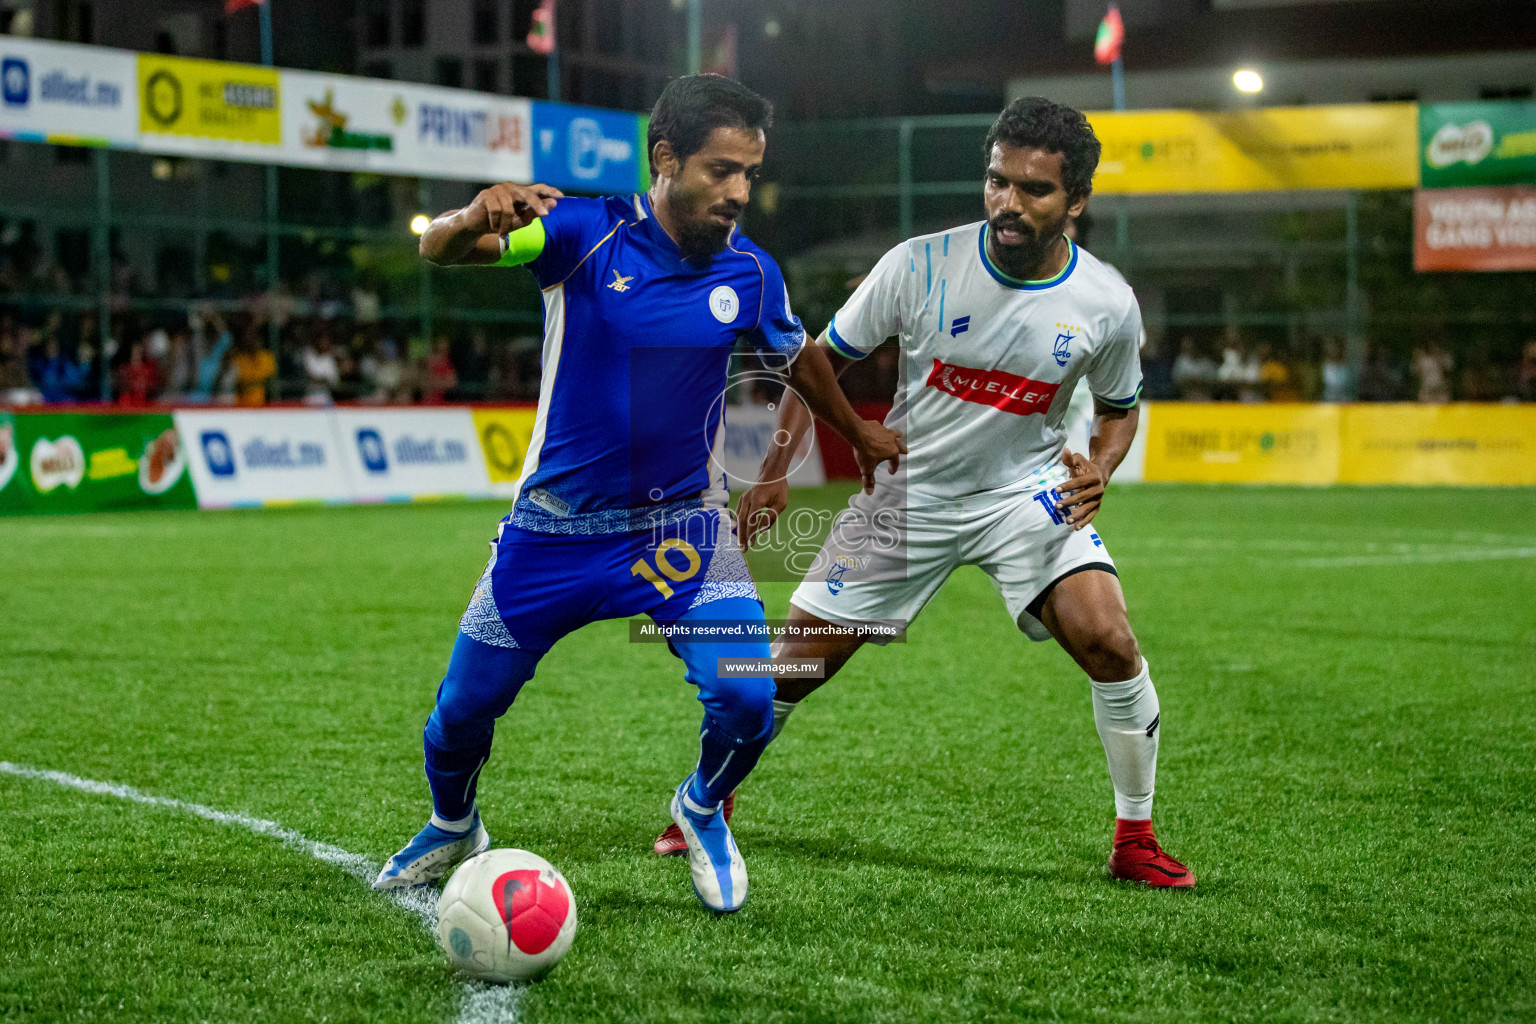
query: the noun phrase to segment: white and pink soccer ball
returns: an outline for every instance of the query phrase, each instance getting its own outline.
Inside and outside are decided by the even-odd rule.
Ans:
[[[463,862],[447,882],[438,903],[438,939],[454,966],[475,978],[502,983],[537,979],[553,967],[569,951],[577,927],[577,912],[570,888],[563,876],[543,858],[520,849],[493,849]]]

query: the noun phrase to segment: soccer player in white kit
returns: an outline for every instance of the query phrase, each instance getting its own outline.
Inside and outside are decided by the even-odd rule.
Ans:
[[[804,634],[826,624],[910,623],[959,565],[977,565],[988,573],[1019,629],[1034,641],[1055,638],[1090,677],[1095,722],[1106,752],[1117,814],[1109,875],[1162,888],[1191,888],[1195,874],[1161,849],[1150,824],[1160,721],[1158,696],[1130,626],[1115,566],[1093,524],[1109,479],[1135,438],[1140,381],[1140,309],[1126,281],[1064,235],[1064,226],[1086,206],[1101,146],[1081,113],[1046,100],[1026,97],[1007,106],[986,136],[985,221],[906,241],[888,252],[837,314],[820,341],[840,371],[896,335],[903,345],[905,385],[886,424],[905,433],[909,452],[902,476],[878,474],[838,519],[813,569],[793,594],[790,622]],[[789,463],[812,419],[802,402],[783,401],[779,440],[738,509],[748,545],[787,507]],[[823,658],[828,679],[868,640],[883,643],[881,635],[785,640],[774,651],[782,659]],[[1068,409],[1074,388],[1086,376],[1096,407],[1088,455],[1065,449]],[[802,698],[826,680],[779,678],[774,735]],[[655,843],[658,854],[674,853],[680,839],[667,831]]]

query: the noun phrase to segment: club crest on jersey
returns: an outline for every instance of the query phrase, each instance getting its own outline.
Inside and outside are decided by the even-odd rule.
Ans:
[[[845,583],[843,577],[851,569],[861,568],[861,560],[837,552],[833,559],[833,564],[828,573],[826,581],[829,592],[835,597],[844,587]]]
[[[1073,325],[1057,323],[1059,331],[1055,341],[1053,354],[1058,365],[1066,366],[1071,357],[1070,342],[1081,333],[1080,329]]]
[[[633,275],[627,277],[621,275],[617,268],[613,272],[615,280],[609,283],[607,287],[621,294],[631,289],[630,282],[634,279]]]
[[[729,324],[735,320],[740,307],[739,299],[736,292],[731,287],[723,285],[714,289],[709,296],[709,307],[711,312],[718,321],[725,324]]]

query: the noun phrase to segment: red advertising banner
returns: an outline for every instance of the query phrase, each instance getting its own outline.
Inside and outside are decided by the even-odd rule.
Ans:
[[[1536,186],[1504,186],[1500,187],[1420,189],[1415,193],[1414,242],[1414,262],[1416,271],[1489,271],[1536,270]]]

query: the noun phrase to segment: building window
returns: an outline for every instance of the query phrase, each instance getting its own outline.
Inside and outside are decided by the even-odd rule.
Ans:
[[[483,92],[499,92],[499,61],[492,59],[484,59],[475,61],[474,70],[473,89]]]
[[[392,64],[387,60],[377,59],[366,62],[363,66],[362,73],[367,77],[381,79],[393,79]]]
[[[368,0],[364,16],[364,30],[366,45],[370,47],[388,47],[391,43],[392,32],[391,15],[391,0]]]
[[[444,56],[436,58],[435,67],[435,81],[438,85],[456,88],[462,87],[463,81],[463,62],[461,58]]]
[[[417,48],[425,45],[425,0],[404,0],[402,23],[402,46]]]
[[[544,58],[534,54],[514,54],[511,59],[511,69],[510,93],[519,96],[543,96],[547,78]]]
[[[498,0],[475,0],[473,12],[473,42],[478,45],[490,45],[498,42]]]

